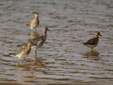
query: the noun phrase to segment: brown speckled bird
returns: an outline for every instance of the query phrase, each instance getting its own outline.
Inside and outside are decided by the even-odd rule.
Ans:
[[[32,29],[30,30],[36,30],[37,26],[38,28],[39,22],[39,13],[37,12],[33,12],[35,16],[36,17],[32,20],[31,20],[29,24],[26,25],[28,26]]]
[[[30,41],[28,41],[27,44],[28,45],[24,48],[23,48],[15,53],[11,53],[7,55],[12,56],[14,56],[19,58],[19,61],[22,57],[23,58],[25,59],[26,55],[27,57],[31,50],[31,45],[32,45]]]

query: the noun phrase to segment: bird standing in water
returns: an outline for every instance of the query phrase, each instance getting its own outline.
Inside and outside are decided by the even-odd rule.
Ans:
[[[29,40],[31,43],[33,48],[34,47],[35,47],[35,51],[34,55],[36,58],[37,54],[37,50],[42,47],[46,40],[47,36],[47,31],[51,31],[46,27],[45,28],[44,26],[42,35],[36,36],[34,38],[30,38]],[[25,42],[24,44],[18,45],[17,46],[17,47],[21,47],[25,48],[26,46]],[[32,35],[32,37],[33,37],[33,36]]]
[[[42,47],[46,40],[47,36],[47,31],[48,31],[50,30],[46,27],[44,27],[43,30],[43,34],[33,39],[30,39],[30,40],[34,47],[35,46],[36,47],[34,56],[36,57],[37,55],[37,50]]]
[[[28,40],[27,45],[26,47],[21,49],[22,50],[15,52],[17,53],[10,53],[9,56],[14,56],[19,58],[19,61],[22,57],[23,58],[25,59],[26,55],[27,57],[31,50],[31,45],[32,45],[30,41],[29,42]]]
[[[31,20],[29,24],[26,25],[28,26],[32,29],[30,30],[36,30],[37,26],[38,28],[39,22],[39,13],[37,12],[33,12],[35,16],[36,17],[32,20]]]
[[[101,36],[100,32],[96,32],[96,33],[95,37],[90,39],[86,42],[83,43],[84,45],[92,49],[96,47],[98,44],[99,40],[99,36]]]

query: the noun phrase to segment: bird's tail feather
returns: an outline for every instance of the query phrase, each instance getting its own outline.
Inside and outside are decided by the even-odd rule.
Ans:
[[[12,57],[16,55],[15,53],[9,53],[8,56]]]

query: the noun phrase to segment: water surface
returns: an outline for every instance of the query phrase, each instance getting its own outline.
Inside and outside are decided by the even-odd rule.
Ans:
[[[103,83],[108,85],[113,84],[113,28],[113,0],[1,0],[0,5],[0,61],[0,84],[6,83],[5,84],[11,83],[16,84],[32,84],[34,85],[41,84],[87,84],[85,85],[92,84],[98,84]],[[33,50],[27,58],[27,64],[22,63],[19,67],[17,64],[18,59],[14,57],[3,56],[9,53],[14,52],[19,49],[15,46],[22,43],[22,42],[26,42],[29,37],[30,28],[25,25],[34,17],[31,13],[37,10],[40,14],[40,25],[37,29],[40,35],[44,26],[48,26],[52,31],[48,33],[47,41],[43,47],[39,50],[37,58],[41,58],[43,60],[35,59],[33,55]],[[92,51],[86,47],[82,45],[82,41],[83,42],[94,36],[95,31],[100,31],[101,35],[99,45]]]

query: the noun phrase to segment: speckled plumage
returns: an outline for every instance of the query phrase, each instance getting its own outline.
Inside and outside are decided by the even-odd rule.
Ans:
[[[28,26],[32,29],[30,30],[34,30],[35,28],[35,31],[39,24],[39,13],[38,12],[34,12],[35,16],[36,17],[32,20],[31,20],[29,24],[26,25]]]

